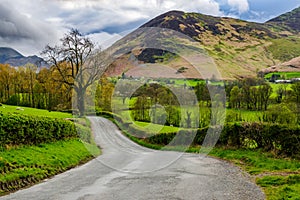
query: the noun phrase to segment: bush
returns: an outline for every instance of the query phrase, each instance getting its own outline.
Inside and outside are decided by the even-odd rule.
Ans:
[[[218,145],[225,146],[229,146],[239,148],[249,148],[249,142],[253,143],[252,144],[252,148],[257,148],[262,149],[265,151],[271,151],[279,155],[283,155],[295,157],[298,157],[300,152],[300,126],[292,126],[281,124],[257,123],[246,123],[234,123],[226,124],[222,132]]]
[[[34,145],[43,143],[52,142],[60,140],[74,138],[78,137],[78,135],[74,123],[70,121],[62,119],[57,119],[44,117],[30,116],[14,114],[5,115],[0,112],[0,146],[4,147],[7,145]]]

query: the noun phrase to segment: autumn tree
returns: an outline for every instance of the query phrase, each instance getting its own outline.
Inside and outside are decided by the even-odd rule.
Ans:
[[[12,72],[13,68],[7,64],[0,64],[0,78],[1,96],[1,101],[4,102],[8,100],[10,96],[11,92],[11,88],[12,80],[11,82],[12,76]]]
[[[62,44],[53,47],[49,45],[46,46],[42,53],[50,64],[57,69],[61,78],[60,81],[74,89],[76,97],[76,102],[75,106],[78,108],[80,116],[83,116],[85,111],[85,97],[88,87],[98,80],[100,75],[105,71],[108,62],[109,63],[108,59],[104,57],[105,53],[95,48],[95,44],[89,38],[84,36],[77,29],[72,29],[60,40]]]
[[[103,76],[100,80],[98,85],[97,86],[95,97],[96,97],[96,105],[100,107],[103,111],[110,111],[112,110],[111,105],[112,97],[114,89],[114,84],[110,82],[107,78]]]

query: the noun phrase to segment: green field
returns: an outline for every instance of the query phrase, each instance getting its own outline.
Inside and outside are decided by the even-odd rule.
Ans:
[[[38,116],[44,116],[54,118],[70,118],[74,117],[69,113],[57,112],[45,110],[32,108],[27,107],[23,107],[6,105],[2,105],[1,107],[0,105],[0,112],[4,113],[5,114],[18,114],[16,113],[22,114]],[[21,110],[20,110],[16,108],[21,108]]]
[[[235,122],[239,121],[252,122],[258,122],[262,119],[264,111],[254,111],[244,110],[230,109],[226,109],[226,122]]]
[[[171,133],[178,132],[179,130],[179,128],[177,127],[168,126],[156,124],[151,123],[141,122],[135,121],[134,123],[136,128],[142,130],[146,132],[153,133]]]
[[[300,78],[300,72],[276,72],[274,73],[270,73],[266,74],[264,78],[266,79],[270,79],[271,78],[273,74],[277,74],[280,75],[281,78],[279,79],[289,79],[296,78]]]
[[[175,85],[184,85],[186,84],[188,86],[196,86],[198,82],[199,83],[204,82],[203,80],[192,80],[178,79],[173,79],[171,80],[175,82]]]

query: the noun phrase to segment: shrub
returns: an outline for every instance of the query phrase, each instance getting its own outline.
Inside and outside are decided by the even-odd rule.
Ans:
[[[70,121],[62,119],[58,119],[43,117],[32,116],[13,114],[5,115],[0,112],[0,146],[4,147],[8,145],[34,145],[43,143],[52,142],[65,139],[74,138],[78,137],[78,135],[74,124]]]

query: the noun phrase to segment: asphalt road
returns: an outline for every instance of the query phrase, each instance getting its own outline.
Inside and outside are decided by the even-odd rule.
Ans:
[[[176,152],[166,152],[152,150],[141,147],[124,137],[115,125],[106,119],[95,117],[90,117],[95,135],[96,141],[101,147],[104,154],[86,164],[63,173],[41,183],[0,198],[2,200],[14,199],[35,200],[51,200],[55,199],[60,200],[129,200],[184,200],[196,200],[203,199],[207,200],[220,199],[236,199],[243,200],[264,199],[264,195],[260,189],[250,180],[248,175],[236,167],[229,163],[208,157],[201,158],[196,154],[183,154]]]

